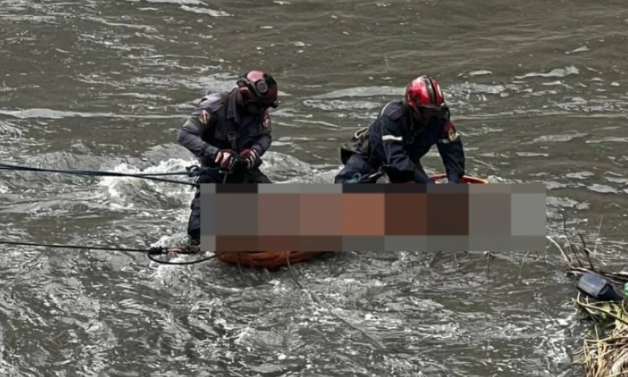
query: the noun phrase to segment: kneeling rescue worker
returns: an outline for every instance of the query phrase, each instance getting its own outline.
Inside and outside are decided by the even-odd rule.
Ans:
[[[208,174],[199,176],[197,183],[272,183],[267,176],[260,171],[261,158],[271,146],[271,120],[268,111],[270,107],[277,108],[278,90],[276,81],[271,75],[259,70],[252,70],[237,80],[237,87],[228,92],[218,93],[208,93],[196,103],[196,108],[179,131],[178,142],[193,153],[204,167],[217,168]],[[200,245],[200,188],[197,187],[191,206],[191,212],[188,224],[188,246]]]
[[[351,141],[341,148],[341,161],[345,166],[335,177],[334,183],[374,183],[377,179],[377,171],[384,171],[392,183],[405,183],[409,182],[428,183],[430,179],[421,166],[420,159],[436,144],[445,167],[448,183],[456,183],[465,175],[465,157],[461,138],[450,119],[450,113],[438,83],[428,76],[422,75],[415,79],[406,87],[405,100],[393,100],[384,107],[375,121],[368,127],[362,128],[355,133]]]

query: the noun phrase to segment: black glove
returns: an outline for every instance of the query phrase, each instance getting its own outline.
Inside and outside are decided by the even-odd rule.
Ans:
[[[243,151],[242,151],[239,156],[240,161],[242,161],[247,169],[250,169],[256,166],[259,161],[259,153],[254,149],[247,149]]]
[[[217,152],[215,159],[215,163],[219,165],[221,169],[227,170],[231,170],[238,160],[237,157],[233,151],[229,149],[224,149],[226,150],[221,150]]]

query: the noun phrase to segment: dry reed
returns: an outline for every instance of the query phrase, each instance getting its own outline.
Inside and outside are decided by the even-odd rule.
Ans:
[[[579,293],[574,302],[595,324],[593,335],[584,340],[582,350],[576,353],[584,370],[586,377],[611,377],[628,376],[628,302],[607,302],[597,301]],[[567,273],[571,276],[578,278],[585,273],[592,272],[604,277],[612,285],[620,290],[628,281],[628,272],[603,270],[594,265],[595,249],[593,253],[587,246],[583,236],[578,231],[578,236],[582,245],[581,248],[571,242],[566,234],[567,246],[563,249],[554,239],[547,237],[557,248],[568,266]]]

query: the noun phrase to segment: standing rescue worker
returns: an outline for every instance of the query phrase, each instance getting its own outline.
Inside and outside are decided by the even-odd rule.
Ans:
[[[272,142],[271,129],[271,120],[268,111],[270,107],[277,108],[278,90],[276,81],[271,75],[259,70],[252,70],[237,80],[237,87],[228,92],[220,93],[208,93],[196,103],[196,108],[180,129],[178,136],[178,142],[193,153],[204,167],[217,168],[206,175],[200,175],[196,183],[272,183],[267,176],[260,171],[261,158],[270,147]],[[200,245],[200,187],[198,187],[192,202],[187,232],[189,245]]]
[[[445,167],[449,183],[456,183],[465,175],[465,157],[461,138],[450,119],[450,113],[438,83],[427,75],[420,75],[407,86],[404,100],[395,100],[388,103],[381,111],[378,117],[370,126],[358,130],[353,136],[350,142],[342,146],[340,156],[344,167],[335,177],[334,183],[374,183],[377,178],[375,174],[381,170],[385,172],[391,183],[405,183],[409,182],[428,183],[430,179],[421,166],[420,159],[436,144]]]

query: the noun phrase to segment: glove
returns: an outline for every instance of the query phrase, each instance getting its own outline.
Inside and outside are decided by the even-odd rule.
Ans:
[[[220,150],[216,155],[215,159],[215,163],[219,165],[221,169],[230,170],[234,166],[237,161],[235,154],[229,149],[224,150]]]
[[[242,151],[239,156],[240,160],[243,162],[247,169],[250,169],[254,167],[259,161],[259,153],[254,149],[247,149],[243,151]]]

